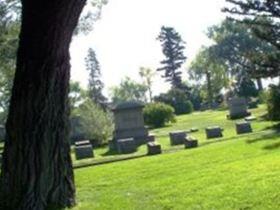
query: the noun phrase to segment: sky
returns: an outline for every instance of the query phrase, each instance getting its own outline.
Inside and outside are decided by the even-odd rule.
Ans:
[[[85,64],[84,59],[87,53],[88,48],[92,47],[95,51],[101,66],[102,79],[105,84],[105,88],[104,92],[107,97],[111,87],[118,85],[125,76],[129,77],[141,83],[141,79],[138,73],[141,66],[155,69],[160,67],[160,62],[163,58],[160,43],[156,38],[160,31],[161,26],[171,26],[178,32],[186,43],[185,55],[187,56],[187,61],[182,68],[183,73],[183,80],[187,80],[187,67],[202,45],[210,45],[211,41],[206,37],[205,33],[208,27],[221,22],[226,16],[220,11],[225,5],[225,0],[109,0],[108,4],[104,6],[102,10],[101,19],[94,23],[94,28],[92,32],[86,36],[82,35],[74,37],[70,48],[72,69],[71,74],[71,80],[78,81],[86,88],[88,77],[88,73],[85,68]],[[166,91],[169,87],[161,77],[159,71],[152,87],[154,94]]]

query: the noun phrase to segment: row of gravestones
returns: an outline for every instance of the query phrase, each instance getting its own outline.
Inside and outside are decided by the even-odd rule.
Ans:
[[[169,132],[170,142],[171,146],[178,145],[185,145],[185,148],[194,148],[198,146],[198,140],[190,136],[184,131]],[[90,158],[94,157],[93,150],[92,146],[89,140],[81,141],[75,143],[75,151],[77,160],[86,158]],[[118,144],[117,145],[117,152],[121,154],[127,154],[135,152],[137,149],[137,145],[134,138],[128,138],[122,139],[117,140]],[[149,135],[147,139],[147,154],[150,155],[161,154],[161,145],[156,142],[154,135]],[[212,126],[205,129],[207,139],[218,138],[223,137],[223,129],[218,126]],[[243,134],[252,132],[252,128],[250,122],[236,122],[236,130],[237,134]],[[196,131],[198,129],[192,129]]]

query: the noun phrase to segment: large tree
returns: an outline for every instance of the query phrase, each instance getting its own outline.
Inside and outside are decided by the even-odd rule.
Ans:
[[[69,50],[72,34],[76,26],[81,12],[85,4],[85,0],[22,0],[22,20],[17,57],[16,70],[9,112],[6,127],[6,136],[1,169],[0,186],[0,209],[42,210],[52,206],[72,206],[75,202],[75,189],[68,137],[68,125],[69,105],[68,98],[70,70],[69,57]]]
[[[280,4],[279,0],[225,0],[230,3],[227,6],[224,11],[228,13],[230,19],[234,19],[245,24],[250,27],[256,36],[265,41],[276,48],[278,50],[273,53],[268,53],[264,56],[259,59],[257,64],[265,69],[265,71],[261,72],[265,77],[272,77],[280,75],[279,64],[280,66]]]
[[[178,32],[176,32],[174,28],[162,26],[159,36],[157,38],[161,43],[162,49],[163,55],[164,53],[165,58],[162,62],[161,60],[162,67],[157,69],[159,71],[164,71],[164,73],[163,77],[166,78],[166,81],[170,82],[174,89],[175,88],[179,88],[180,90],[182,83],[181,72],[180,68],[185,61],[186,60],[186,56],[184,55],[185,43],[182,39]]]
[[[189,75],[191,80],[195,81],[196,84],[202,83],[202,88],[207,94],[207,101],[209,105],[213,104],[215,98],[220,94],[222,89],[228,87],[229,83],[229,76],[226,65],[222,62],[215,58],[212,52],[211,47],[202,47],[191,64],[188,70]]]
[[[88,51],[87,57],[85,58],[86,64],[86,68],[89,72],[88,90],[90,99],[95,103],[100,105],[103,106],[107,100],[103,93],[102,93],[104,86],[103,82],[101,80],[101,74],[100,65],[97,59],[95,51],[91,48],[89,48]]]

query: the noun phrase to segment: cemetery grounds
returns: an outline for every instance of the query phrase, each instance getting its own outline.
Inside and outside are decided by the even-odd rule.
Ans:
[[[75,170],[75,179],[77,190],[77,206],[72,209],[76,210],[113,209],[127,210],[138,209],[213,209],[257,209],[264,210],[268,209],[275,210],[280,209],[280,145],[279,122],[271,122],[262,117],[265,113],[265,105],[257,109],[250,110],[258,120],[252,122],[253,133],[240,135],[236,135],[234,123],[241,120],[226,120],[227,111],[216,111],[196,112],[190,115],[177,116],[177,122],[159,129],[149,131],[156,135],[156,139],[162,146],[163,154],[154,156],[146,156],[146,145],[141,146],[135,154],[119,155],[107,152],[107,148],[94,149],[95,158],[77,161],[72,153]],[[199,128],[198,132],[190,134],[199,140],[199,148],[185,150],[183,146],[170,146],[169,137],[169,132],[179,130],[187,130],[194,127]],[[205,127],[219,125],[224,129],[223,138],[206,140],[205,133]],[[116,161],[131,158],[130,160]]]

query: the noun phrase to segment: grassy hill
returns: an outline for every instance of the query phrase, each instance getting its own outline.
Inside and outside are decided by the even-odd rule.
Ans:
[[[158,140],[163,146],[165,153],[161,155],[89,167],[75,170],[75,176],[77,188],[77,197],[78,203],[74,210],[109,209],[184,209],[271,209],[275,210],[280,209],[280,136],[278,132],[269,128],[276,124],[259,118],[264,114],[264,107],[253,110],[254,114],[259,117],[253,124],[254,133],[237,136],[234,129],[234,121],[225,120],[226,111],[212,111],[177,117],[177,123],[163,128],[151,131],[159,136]],[[201,130],[193,135],[199,139],[200,147],[190,150],[184,150],[182,146],[169,147],[168,132],[174,130],[186,130],[192,127],[196,127]],[[209,125],[220,125],[225,129],[224,138],[213,140],[205,140],[204,128]],[[96,150],[97,159],[101,160],[104,155],[105,149]],[[142,146],[134,155],[145,154],[146,147]],[[75,164],[80,163],[75,160]],[[115,157],[112,153],[111,158]]]

